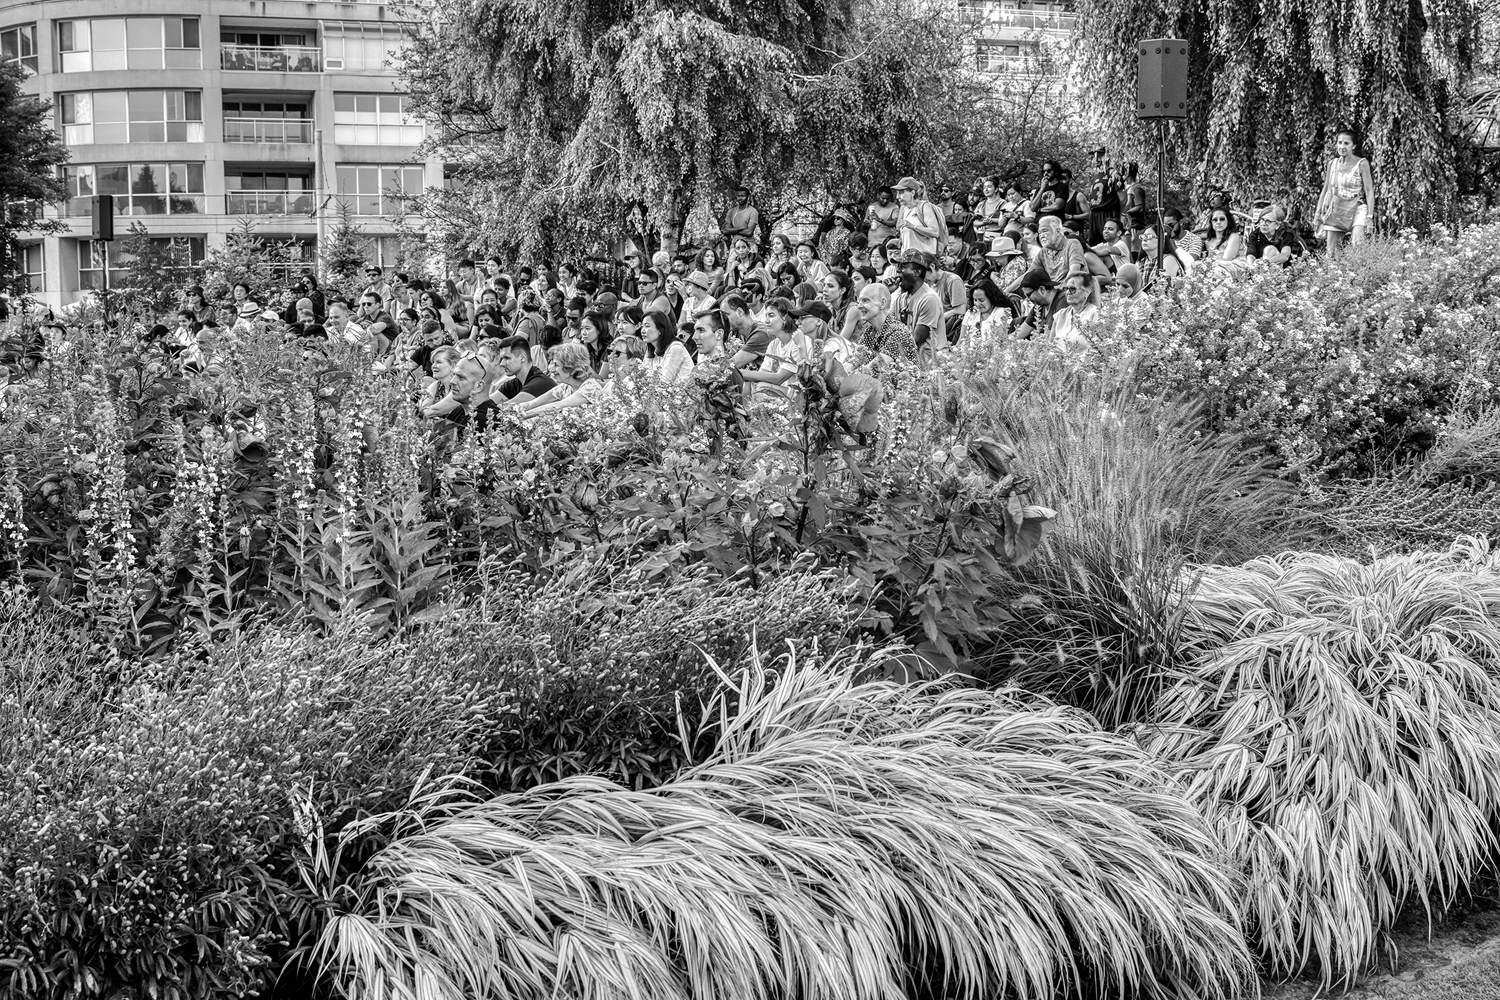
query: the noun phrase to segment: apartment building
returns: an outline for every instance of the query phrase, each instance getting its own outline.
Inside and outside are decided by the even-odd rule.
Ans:
[[[135,220],[194,261],[250,218],[261,235],[294,242],[309,262],[315,258],[317,241],[337,217],[339,202],[350,206],[385,257],[394,250],[392,217],[401,211],[400,195],[442,184],[442,164],[414,160],[424,128],[410,115],[391,62],[403,43],[402,28],[386,5],[368,0],[44,0],[0,0],[0,58],[23,63],[32,72],[27,88],[50,99],[56,126],[72,156],[63,173],[70,198],[48,212],[62,217],[68,231],[30,243],[23,257],[34,295],[53,305],[68,304],[104,280],[104,256],[89,238],[91,196],[114,195],[117,240],[108,250],[111,277],[124,263],[119,239]]]
[[[975,53],[977,69],[982,72],[1001,76],[1030,73],[1035,63],[1032,53],[1039,44],[1065,43],[1074,30],[1077,18],[1073,0],[956,0],[959,16],[976,28]]]

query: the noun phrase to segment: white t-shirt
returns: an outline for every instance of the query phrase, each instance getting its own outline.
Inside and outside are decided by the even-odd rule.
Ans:
[[[1089,325],[1099,314],[1098,306],[1088,302],[1079,310],[1069,307],[1056,312],[1052,318],[1052,331],[1054,339],[1058,346],[1068,350],[1089,350],[1093,344],[1080,328]]]
[[[779,337],[773,337],[767,347],[759,368],[760,372],[771,373],[786,371],[795,371],[799,365],[810,359],[812,353],[811,344],[806,336],[799,331],[784,343]],[[765,382],[756,382],[756,392],[786,396],[790,393],[789,384],[777,385]]]

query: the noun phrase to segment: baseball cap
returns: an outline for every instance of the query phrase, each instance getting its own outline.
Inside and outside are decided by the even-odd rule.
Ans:
[[[1044,267],[1034,267],[1024,275],[1018,287],[1023,292],[1041,289],[1054,290],[1056,286]]]
[[[901,265],[909,265],[919,266],[925,271],[930,270],[932,266],[932,256],[924,251],[913,249],[908,249],[896,257],[894,262]]]
[[[833,322],[833,313],[829,306],[821,300],[814,299],[809,301],[806,305],[792,310],[792,315],[797,318],[813,316],[825,322]]]

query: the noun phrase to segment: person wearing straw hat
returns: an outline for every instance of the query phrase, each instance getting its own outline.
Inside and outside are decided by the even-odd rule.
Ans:
[[[830,267],[842,267],[848,254],[850,240],[853,235],[854,217],[848,210],[842,207],[836,207],[832,213],[830,227],[822,238],[819,248],[819,257]]]
[[[1011,237],[1001,236],[993,239],[985,256],[989,271],[989,276],[1002,291],[1010,289],[1019,282],[1029,268],[1024,253]]]
[[[702,270],[693,270],[683,281],[684,301],[682,307],[682,316],[695,318],[713,310],[717,303],[711,292],[714,283],[712,277]]]

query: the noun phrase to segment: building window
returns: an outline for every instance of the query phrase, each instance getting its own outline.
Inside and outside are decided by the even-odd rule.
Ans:
[[[1015,72],[1024,65],[1023,48],[1022,43],[1013,43],[989,41],[980,41],[977,46],[977,68],[980,72],[995,73]]]
[[[221,31],[221,67],[226,70],[275,72],[319,72],[319,51],[312,35],[304,31],[266,31],[232,28],[226,28]]]
[[[58,106],[65,144],[72,145],[130,142],[202,142],[204,138],[201,91],[148,90],[144,91],[112,91],[60,94]]]
[[[156,215],[201,214],[204,210],[204,166],[199,163],[132,163],[65,166],[63,172],[69,195],[66,211],[69,216],[89,215],[90,198],[97,193],[114,195],[116,215]]]
[[[44,250],[42,243],[30,243],[18,246],[19,267],[26,280],[26,290],[30,293],[38,293],[45,290]]]
[[[184,268],[195,266],[206,257],[206,242],[203,236],[150,237],[151,244],[169,249],[174,266]],[[100,288],[105,262],[101,244],[81,239],[78,243],[78,287],[83,290]],[[134,261],[133,255],[124,252],[122,243],[116,242],[108,254],[109,284],[111,288],[119,287],[125,276],[124,272]]]
[[[35,73],[38,69],[36,25],[32,23],[8,28],[0,32],[0,59],[7,63],[19,63]]]
[[[416,146],[423,140],[423,125],[410,120],[408,98],[404,95],[335,93],[334,141],[339,144]]]
[[[226,175],[226,215],[268,215],[311,214],[316,204],[311,174],[282,171],[228,171]]]
[[[405,212],[403,198],[419,195],[424,191],[424,170],[422,166],[398,165],[338,165],[336,169],[337,191],[341,204],[351,209],[354,214],[366,216],[399,215]]]
[[[201,69],[201,55],[198,18],[179,17],[124,18],[60,21],[57,25],[60,68],[63,73],[132,69]]]
[[[404,40],[402,29],[379,25],[334,22],[324,25],[324,64],[326,71],[383,72],[390,71],[387,65],[389,60],[395,57]]]

